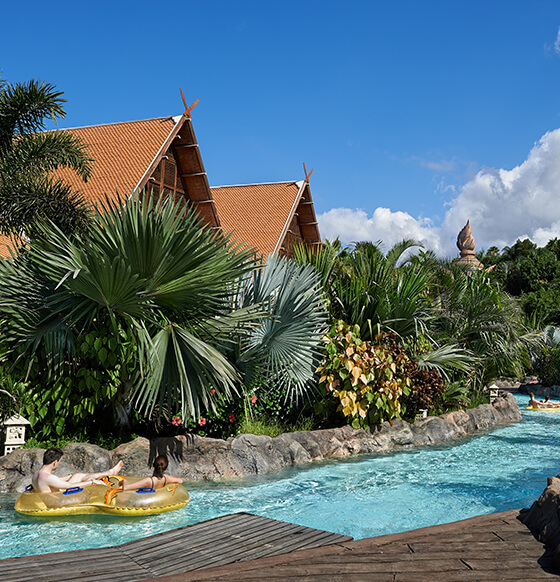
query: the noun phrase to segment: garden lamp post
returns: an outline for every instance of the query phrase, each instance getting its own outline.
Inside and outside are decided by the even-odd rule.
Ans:
[[[29,421],[20,415],[17,414],[2,422],[5,432],[4,455],[6,455],[19,448],[25,443],[25,434],[26,426],[31,424]]]

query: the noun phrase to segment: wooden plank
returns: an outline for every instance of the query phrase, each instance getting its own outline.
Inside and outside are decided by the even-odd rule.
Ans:
[[[146,543],[140,542],[130,542],[125,546],[121,546],[122,551],[136,559],[145,560],[149,559],[151,555],[161,553],[161,544],[166,544],[167,548],[178,544],[183,547],[187,547],[191,550],[196,550],[207,547],[210,542],[212,548],[218,548],[218,541],[228,540],[234,535],[238,535],[240,531],[247,532],[247,534],[262,535],[279,523],[269,520],[265,522],[255,519],[246,519],[228,523],[225,527],[218,523],[215,531],[210,528],[202,528],[203,535],[199,535],[198,529],[183,530],[179,535],[160,536],[157,540],[149,538]]]
[[[112,582],[132,582],[172,573],[186,572],[195,568],[206,568],[210,564],[220,565],[250,558],[256,555],[276,555],[304,545],[320,545],[333,540],[347,540],[348,537],[245,513],[231,515],[126,543],[115,547],[38,555],[0,561],[9,573],[3,577],[3,582],[50,582],[98,580],[100,576],[110,578]]]
[[[266,555],[275,555],[289,551],[282,548],[282,540],[290,540],[293,547],[293,534],[308,534],[301,541],[307,540],[309,536],[314,535],[318,530],[311,530],[302,526],[296,526],[282,522],[276,522],[277,526],[269,528],[267,532],[256,530],[249,534],[241,533],[227,540],[225,544],[215,544],[203,550],[201,558],[188,562],[184,561],[182,571],[187,571],[241,561],[255,557],[255,552]],[[171,564],[167,563],[165,570],[169,570]]]

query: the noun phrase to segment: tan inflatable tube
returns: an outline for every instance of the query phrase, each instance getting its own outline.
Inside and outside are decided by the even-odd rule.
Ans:
[[[84,488],[72,487],[64,491],[49,493],[39,493],[32,490],[23,493],[16,499],[15,510],[22,514],[38,516],[72,515],[98,513],[128,516],[137,516],[148,515],[172,511],[186,506],[191,498],[182,484],[170,484],[160,489],[143,488],[136,490],[126,491],[113,487],[108,487],[101,485],[92,485]],[[131,482],[138,481],[140,477],[127,477],[127,481]],[[116,479],[112,477],[111,483]]]

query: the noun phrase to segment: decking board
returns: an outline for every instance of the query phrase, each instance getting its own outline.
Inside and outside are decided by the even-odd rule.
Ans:
[[[80,582],[99,581],[100,577],[116,582],[136,582],[178,572],[184,572],[251,559],[257,552],[259,556],[277,555],[310,544],[323,545],[327,543],[348,541],[352,538],[250,514],[239,513],[166,532],[113,547],[38,555],[0,560],[2,571],[2,582]]]

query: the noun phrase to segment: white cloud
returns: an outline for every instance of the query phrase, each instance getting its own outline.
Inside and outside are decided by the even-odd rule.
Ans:
[[[330,239],[339,237],[346,243],[361,240],[382,240],[387,248],[404,238],[416,238],[440,255],[456,255],[455,241],[457,234],[469,218],[478,249],[494,245],[500,248],[514,244],[517,239],[528,237],[539,245],[544,245],[551,238],[560,236],[560,129],[547,133],[534,145],[525,161],[520,165],[510,170],[486,168],[482,170],[462,187],[457,189],[458,194],[450,203],[441,227],[436,227],[426,218],[416,218],[405,212],[394,212],[387,208],[377,208],[371,218],[363,210],[343,208],[333,209],[319,216],[320,229],[323,237]]]
[[[420,241],[427,247],[441,254],[445,254],[445,249],[441,247],[439,229],[432,226],[428,219],[417,219],[405,212],[399,211],[393,212],[389,209],[378,207],[370,218],[364,210],[358,209],[338,208],[332,209],[322,214],[318,217],[322,238],[332,240],[338,237],[346,244],[365,240],[382,241],[386,251],[387,249],[406,238],[410,238]]]
[[[555,54],[560,55],[560,27],[559,27],[556,39],[553,46],[553,51],[554,49]]]

